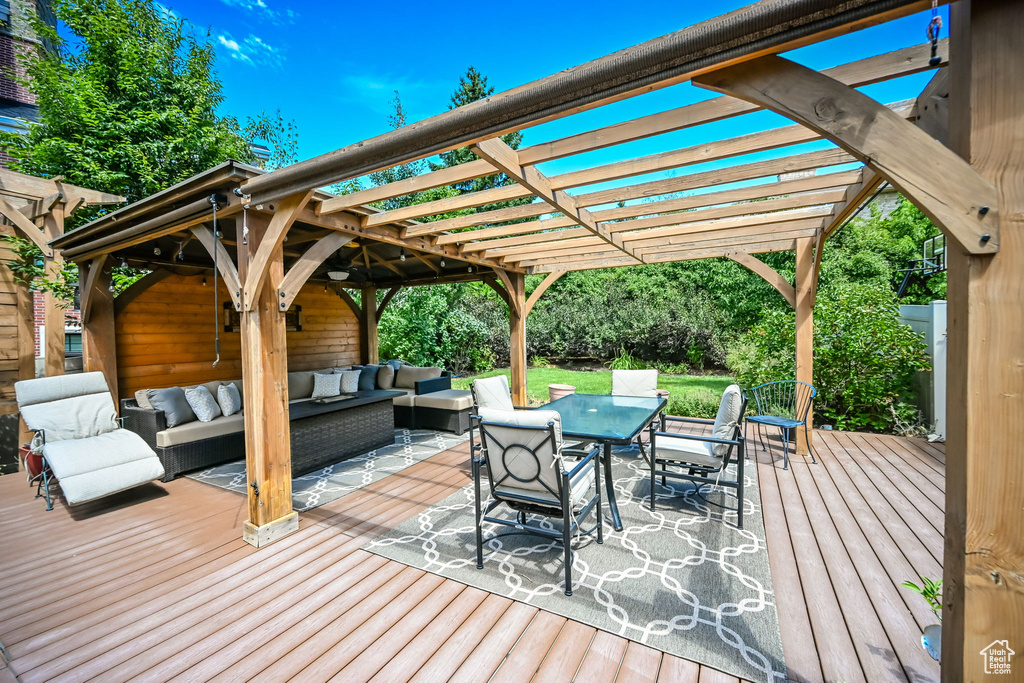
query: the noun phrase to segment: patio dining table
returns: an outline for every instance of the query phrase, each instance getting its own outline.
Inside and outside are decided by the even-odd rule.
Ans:
[[[621,531],[622,527],[615,497],[612,470],[612,446],[630,444],[641,431],[665,409],[668,401],[663,397],[640,397],[580,394],[565,396],[549,403],[541,408],[556,411],[561,415],[562,436],[601,443],[603,447],[603,467],[608,505],[611,512],[613,526],[616,531]]]

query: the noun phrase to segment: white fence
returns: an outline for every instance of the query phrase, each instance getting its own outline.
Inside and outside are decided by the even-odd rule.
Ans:
[[[919,373],[919,405],[935,434],[945,440],[946,432],[946,301],[932,301],[929,305],[900,305],[900,320],[916,331],[924,335],[928,353],[931,359],[932,372]]]

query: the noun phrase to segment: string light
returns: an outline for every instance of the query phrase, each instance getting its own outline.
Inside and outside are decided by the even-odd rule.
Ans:
[[[441,268],[444,268],[446,264],[444,259],[443,258],[440,260],[440,264],[439,264]]]
[[[404,262],[406,260],[406,256],[404,250],[404,248],[400,248],[400,255],[399,257],[400,261]]]

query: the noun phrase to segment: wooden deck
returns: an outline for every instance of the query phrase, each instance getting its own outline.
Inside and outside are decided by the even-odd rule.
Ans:
[[[0,477],[0,639],[8,660],[0,664],[0,682],[165,680],[440,681],[737,681],[732,677],[547,612],[360,551],[361,545],[468,482],[467,447],[462,445],[302,516],[301,531],[258,552],[239,538],[246,505],[240,496],[186,479],[145,487],[70,511],[60,503],[48,513],[18,475]],[[757,452],[770,557],[790,678],[801,681],[917,681],[938,679],[938,667],[919,648],[920,629],[934,620],[922,602],[898,584],[917,575],[941,576],[944,467],[942,449],[917,440],[824,431],[817,440],[821,465],[794,463],[788,473]]]

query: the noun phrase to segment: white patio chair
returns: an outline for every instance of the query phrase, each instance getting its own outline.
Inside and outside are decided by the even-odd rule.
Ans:
[[[164,469],[158,457],[139,435],[119,427],[114,403],[101,371],[20,381],[15,384],[16,397],[22,417],[29,429],[35,432],[31,449],[43,457],[43,471],[37,490],[37,497],[45,495],[48,511],[53,507],[50,491],[51,479],[56,478],[69,505],[76,505],[124,490],[163,477]]]
[[[600,449],[595,447],[584,453],[568,453],[562,442],[560,414],[552,410],[530,410],[510,411],[482,408],[479,417],[480,443],[471,437],[471,447],[475,493],[477,568],[483,570],[483,522],[511,527],[515,530],[492,538],[524,532],[558,540],[563,543],[566,596],[572,595],[571,542],[574,535],[589,535],[596,530],[598,544],[603,543],[600,485]],[[529,523],[528,513],[562,520],[561,530]],[[514,519],[487,516],[500,505],[506,505],[517,513]],[[492,500],[483,508],[482,481],[484,470],[488,479]],[[596,523],[589,529],[582,529],[581,523],[592,511],[596,511]]]
[[[655,398],[661,395],[657,387],[658,379],[658,369],[646,369],[632,370],[618,369],[612,371],[612,396],[651,397]],[[642,454],[646,457],[646,453],[643,441],[643,430],[636,436],[636,443]],[[660,418],[656,417],[652,424]]]

